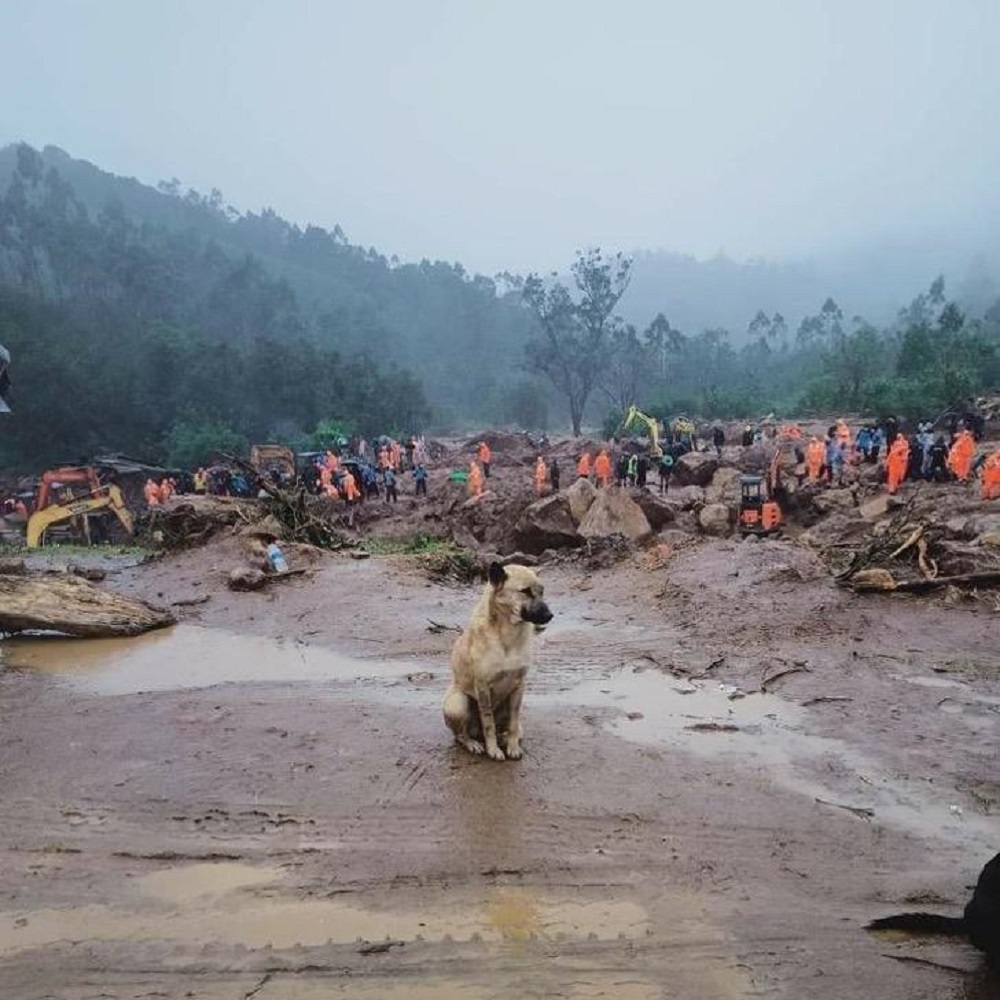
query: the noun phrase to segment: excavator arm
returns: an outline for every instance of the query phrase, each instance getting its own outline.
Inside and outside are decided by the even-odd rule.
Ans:
[[[659,441],[659,428],[657,420],[640,410],[632,403],[626,413],[620,426],[620,430],[627,430],[636,423],[642,424],[646,428],[651,447],[651,452],[654,457],[659,457],[663,454]]]
[[[35,548],[39,546],[47,529],[53,525],[66,521],[78,516],[84,516],[109,509],[118,519],[127,533],[132,536],[134,530],[133,519],[116,484],[101,488],[99,493],[61,504],[53,504],[31,515],[27,523],[27,548]]]

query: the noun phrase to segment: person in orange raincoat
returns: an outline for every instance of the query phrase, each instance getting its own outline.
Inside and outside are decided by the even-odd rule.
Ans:
[[[577,464],[577,473],[579,478],[589,478],[591,471],[592,460],[589,452],[585,451],[581,456]]]
[[[825,459],[825,448],[823,443],[818,436],[814,436],[807,447],[806,454],[806,459],[807,471],[809,480],[815,482],[819,480]]]
[[[947,463],[948,467],[960,481],[965,481],[969,478],[975,451],[975,442],[973,436],[967,429],[963,429],[958,435],[952,445],[948,455]]]
[[[987,456],[983,466],[982,475],[981,498],[986,501],[1000,497],[1000,449]]]
[[[486,478],[490,478],[491,451],[488,445],[485,441],[481,441],[478,446],[477,451],[477,458],[482,467],[483,473]]]
[[[548,480],[548,473],[547,466],[543,457],[539,455],[536,461],[534,471],[534,486],[536,495],[543,496],[547,492]]]
[[[890,494],[895,494],[906,475],[909,459],[910,446],[904,435],[898,433],[889,451],[886,459],[887,477],[887,489]]]
[[[345,472],[344,480],[342,486],[343,494],[345,499],[348,504],[352,504],[357,500],[359,500],[361,495],[354,476],[348,468]]]
[[[389,465],[389,452],[387,447],[384,446],[380,448],[378,455],[378,466],[379,470],[384,471]]]
[[[467,482],[470,497],[475,498],[482,496],[484,487],[484,482],[483,475],[476,461],[474,459],[470,464]]]
[[[602,449],[595,460],[594,465],[594,470],[598,485],[603,487],[608,485],[612,472],[611,462],[606,450]]]
[[[159,487],[152,478],[148,478],[143,490],[145,499],[149,506],[159,506],[161,502]]]

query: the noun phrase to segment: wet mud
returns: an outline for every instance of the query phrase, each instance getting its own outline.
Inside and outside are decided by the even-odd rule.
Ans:
[[[170,631],[114,642],[32,638],[0,643],[4,864],[0,878],[0,968],[7,996],[382,997],[660,997],[981,998],[994,988],[975,952],[960,942],[868,935],[866,920],[922,899],[953,913],[1000,835],[996,758],[1000,692],[994,665],[998,623],[974,607],[842,594],[798,564],[794,546],[707,543],[652,574],[634,562],[594,574],[572,566],[542,571],[557,619],[539,641],[525,705],[525,759],[502,764],[473,758],[449,744],[439,713],[452,634],[427,632],[428,620],[461,625],[475,602],[476,589],[427,585],[403,559],[329,560],[312,579],[287,584],[277,595],[215,595],[212,564],[198,554],[124,571],[116,584],[148,599],[179,599],[202,589],[213,594]]]

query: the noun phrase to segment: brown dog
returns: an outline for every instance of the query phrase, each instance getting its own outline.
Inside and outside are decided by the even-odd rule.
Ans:
[[[458,743],[474,754],[486,754],[494,760],[518,759],[522,756],[520,711],[534,634],[542,630],[553,616],[543,599],[543,586],[534,570],[515,564],[505,566],[495,562],[489,568],[488,583],[466,630],[455,643],[451,657],[453,679],[445,695],[443,707],[445,722],[453,732]],[[498,744],[498,730],[505,734],[504,749]]]

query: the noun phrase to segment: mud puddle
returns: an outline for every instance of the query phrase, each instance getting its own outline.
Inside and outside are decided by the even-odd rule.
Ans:
[[[570,690],[540,694],[535,701],[613,710],[602,720],[605,727],[623,739],[733,762],[733,779],[749,769],[826,807],[851,809],[859,819],[887,823],[920,835],[989,847],[995,841],[995,819],[962,810],[954,803],[934,798],[934,789],[924,780],[886,772],[877,761],[844,741],[808,733],[806,709],[766,693],[746,693],[715,681],[681,681],[652,670],[620,670],[583,682]]]
[[[131,639],[71,639],[52,635],[0,641],[0,668],[33,670],[62,677],[93,693],[108,695],[204,688],[228,683],[358,681],[401,677],[415,669],[413,664],[360,660],[291,640],[273,639],[184,624]]]

